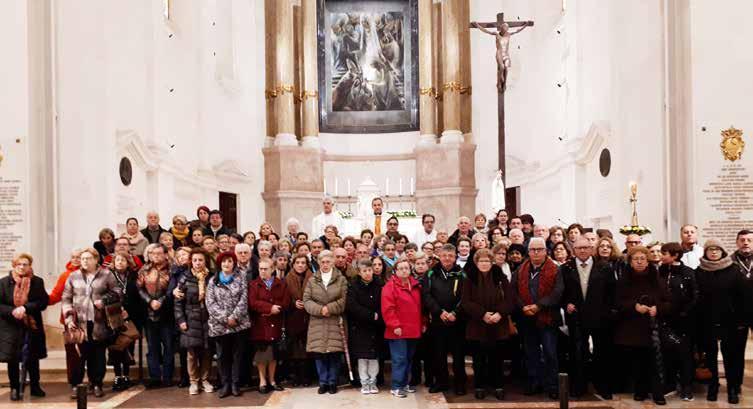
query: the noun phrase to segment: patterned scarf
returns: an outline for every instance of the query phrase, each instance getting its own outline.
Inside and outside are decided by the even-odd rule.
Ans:
[[[16,307],[24,306],[28,301],[28,297],[30,288],[31,276],[32,274],[28,273],[22,276],[13,271],[12,275],[15,283],[13,299],[15,308]]]
[[[19,307],[24,306],[28,301],[31,279],[33,272],[30,268],[27,274],[22,276],[17,274],[14,270],[12,273],[12,277],[15,283],[13,298],[14,306]],[[37,325],[34,318],[27,314],[23,320],[23,324],[33,331],[37,331]]]
[[[167,290],[169,283],[170,276],[167,270],[167,264],[161,269],[157,266],[153,264],[143,268],[139,276],[138,285],[146,289],[148,294],[152,296],[158,295]]]
[[[558,271],[557,267],[551,259],[547,258],[541,267],[538,290],[538,299],[544,298],[550,294],[553,289],[556,282]],[[518,289],[521,299],[525,305],[530,305],[535,303],[529,289],[530,272],[533,268],[530,260],[526,260],[520,267],[518,271]],[[553,316],[551,311],[547,310],[542,310],[537,314],[536,319],[537,326],[542,328],[551,325],[553,321]]]
[[[199,292],[199,301],[204,301],[206,288],[206,278],[208,274],[208,270],[204,267],[199,270],[191,269],[191,274],[196,278],[198,282]]]

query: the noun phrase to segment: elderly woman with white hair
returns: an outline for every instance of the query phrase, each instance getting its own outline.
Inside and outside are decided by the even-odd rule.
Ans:
[[[292,217],[287,220],[286,225],[286,229],[287,233],[283,237],[291,242],[294,247],[297,241],[297,236],[300,230],[300,223],[298,219]]]
[[[344,351],[344,343],[341,320],[345,311],[348,280],[334,266],[334,256],[331,251],[325,250],[318,255],[319,269],[306,284],[303,295],[303,302],[306,312],[310,315],[307,339],[307,352],[314,356],[319,379],[319,394],[329,393],[333,394],[337,392],[337,379],[340,363],[340,353]]]

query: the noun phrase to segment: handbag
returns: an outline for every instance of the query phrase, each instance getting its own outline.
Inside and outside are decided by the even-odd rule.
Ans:
[[[114,342],[107,348],[114,351],[123,351],[130,347],[133,343],[141,337],[141,335],[135,325],[132,321],[128,320],[119,328],[119,332],[115,337]]]
[[[280,354],[287,354],[290,350],[290,339],[287,335],[286,324],[286,315],[283,311],[282,318],[282,322],[281,333],[280,337],[277,342],[277,352]]]
[[[120,328],[124,326],[124,321],[122,316],[123,310],[121,302],[116,302],[105,305],[105,314],[107,319],[108,327],[114,331],[116,331]]]
[[[85,342],[87,338],[87,333],[86,328],[81,328],[78,321],[77,316],[75,309],[70,313],[72,317],[73,326],[66,325],[63,332],[64,344],[69,345],[79,345]]]
[[[510,315],[507,316],[508,326],[508,332],[510,336],[513,336],[518,335],[518,331],[516,326]]]

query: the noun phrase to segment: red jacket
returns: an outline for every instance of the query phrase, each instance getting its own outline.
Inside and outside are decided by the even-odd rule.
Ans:
[[[421,337],[424,320],[422,313],[421,290],[421,283],[411,276],[407,285],[404,285],[397,276],[393,276],[382,289],[381,297],[381,308],[384,321],[386,326],[384,335],[385,339],[416,339]],[[402,333],[401,337],[394,334],[394,330],[401,327]]]
[[[259,277],[249,283],[248,293],[248,298],[250,314],[252,325],[250,335],[252,341],[271,342],[279,340],[283,321],[284,311],[290,306],[290,297],[285,283],[275,276],[270,290],[268,290],[263,280]],[[281,306],[281,313],[274,315],[270,315],[273,304]]]
[[[75,266],[69,261],[66,265],[66,270],[62,272],[58,278],[54,287],[49,296],[48,306],[54,305],[58,303],[62,300],[63,291],[68,278],[72,272],[78,270],[81,266]],[[60,323],[64,325],[64,319],[61,309],[60,319]]]

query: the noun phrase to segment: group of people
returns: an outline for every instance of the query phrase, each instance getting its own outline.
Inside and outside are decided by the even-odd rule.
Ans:
[[[753,311],[753,230],[739,231],[733,254],[713,238],[699,246],[697,226],[683,225],[678,242],[643,244],[640,235],[627,235],[623,252],[607,229],[594,231],[577,224],[547,228],[527,214],[511,217],[502,209],[489,221],[483,214],[459,218],[454,232],[435,228],[435,216],[424,213],[421,228],[409,235],[399,232],[399,218],[383,215],[382,199],[372,200],[373,215],[365,220],[361,235],[340,237],[341,221],[330,198],[323,199],[323,212],[314,218],[310,233],[302,232],[299,220],[289,219],[282,234],[263,222],[258,232],[237,233],[223,225],[221,212],[199,206],[195,221],[175,215],[170,229],[161,228],[159,214],[147,213],[147,226],[140,230],[137,218],[128,218],[122,236],[103,228],[93,246],[75,250],[49,296],[41,279],[33,274],[33,256],[22,252],[13,259],[13,272],[0,280],[0,362],[7,362],[12,400],[20,400],[27,371],[31,396],[42,397],[38,361],[46,357],[42,310],[59,302],[64,323],[68,380],[73,390],[88,377],[91,393],[102,397],[107,364],[114,367],[114,391],[130,388],[135,339],[146,336],[149,388],[173,386],[177,353],[180,360],[179,387],[187,387],[190,395],[217,391],[220,398],[241,395],[241,387],[253,383],[261,394],[318,382],[320,394],[336,392],[343,370],[364,395],[379,393],[387,360],[391,365],[391,394],[402,399],[423,383],[433,393],[448,391],[466,395],[466,356],[472,356],[474,396],[481,400],[489,394],[502,401],[509,377],[521,377],[528,395],[543,393],[558,399],[557,372],[570,373],[572,397],[586,395],[590,382],[600,398],[611,399],[614,392],[632,391],[635,400],[651,399],[663,406],[666,392],[677,389],[682,400],[693,400],[692,385],[701,377],[708,383],[707,400],[716,401],[719,388],[717,356],[721,342],[729,403],[738,404],[744,369],[744,353]],[[629,374],[610,370],[616,367],[631,368]]]

